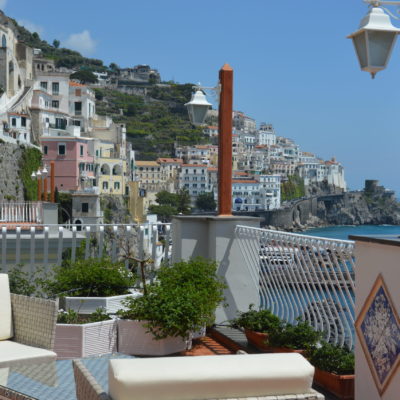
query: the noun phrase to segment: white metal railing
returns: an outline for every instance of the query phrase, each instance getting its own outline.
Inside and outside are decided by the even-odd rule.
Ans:
[[[324,332],[325,339],[332,343],[353,348],[354,342],[354,242],[314,237],[309,236],[242,226],[236,226],[235,235],[238,239],[240,247],[246,261],[246,265],[260,296],[260,308],[268,309],[285,321],[293,323],[298,318],[308,321],[315,329]]]
[[[0,222],[17,223],[27,223],[38,224],[42,223],[43,219],[43,208],[41,202],[8,202],[4,203],[0,203]]]
[[[64,259],[74,260],[79,256],[84,258],[109,256],[112,261],[125,260],[126,265],[133,260],[151,260],[152,265],[157,268],[162,262],[170,260],[170,243],[171,239],[170,224],[154,223],[140,225],[118,224],[109,225],[105,224],[99,225],[69,225],[68,228],[60,225],[39,225],[29,226],[27,230],[18,225],[11,229],[4,224],[1,228],[0,264],[2,272],[7,272],[15,265],[24,265],[32,274],[38,266],[44,267],[46,272],[51,266],[60,265]]]

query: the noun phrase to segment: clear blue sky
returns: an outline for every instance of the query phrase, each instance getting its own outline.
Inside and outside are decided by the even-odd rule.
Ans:
[[[234,68],[235,90],[234,106],[257,120],[273,123],[278,134],[294,139],[304,150],[313,152],[326,159],[334,156],[345,166],[347,182],[352,189],[362,188],[364,178],[379,179],[384,185],[400,193],[400,120],[399,82],[400,78],[400,44],[395,47],[389,67],[372,80],[366,72],[360,72],[351,41],[345,37],[356,29],[368,7],[360,0],[286,0],[205,0],[196,2],[187,0],[163,0],[143,1],[121,0],[108,1],[98,0],[0,0],[6,14],[24,23],[28,28],[35,26],[43,38],[50,42],[56,39],[82,49],[84,54],[126,67],[138,64],[148,64],[160,71],[163,80],[174,80],[181,83],[198,82],[210,87],[216,83],[219,69],[226,61]],[[400,21],[393,22],[400,27]]]

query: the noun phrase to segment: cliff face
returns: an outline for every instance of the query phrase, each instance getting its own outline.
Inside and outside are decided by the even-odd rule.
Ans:
[[[397,202],[394,192],[386,190],[382,186],[378,186],[376,181],[366,181],[374,184],[367,184],[363,191],[340,193],[329,192],[304,199],[300,199],[289,204],[278,210],[256,213],[252,214],[263,218],[262,225],[284,230],[295,231],[302,230],[313,227],[333,225],[363,225],[367,224],[376,225],[386,224],[395,225],[400,225],[400,203]]]
[[[36,182],[30,178],[31,173],[39,168],[41,161],[41,155],[40,151],[34,148],[29,148],[9,143],[0,142],[0,165],[1,169],[0,176],[0,202],[9,201],[21,202],[25,200],[36,200],[37,188]]]
[[[318,204],[317,216],[322,224],[335,225],[354,225],[373,224],[371,225],[388,224],[396,225],[400,224],[400,205],[392,195],[385,195],[385,193],[377,193],[369,194],[365,192],[349,193],[333,202],[319,201]]]

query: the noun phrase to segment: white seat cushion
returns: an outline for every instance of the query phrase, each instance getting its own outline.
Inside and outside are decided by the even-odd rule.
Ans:
[[[45,362],[55,360],[57,355],[51,351],[39,348],[29,346],[7,340],[3,340],[5,341],[0,341],[0,368],[12,366],[22,364],[33,364]]]
[[[7,274],[0,274],[0,341],[9,339],[13,336],[12,323],[11,298],[10,300],[9,280]]]
[[[185,400],[278,395],[302,394],[311,392],[311,388],[314,372],[314,368],[301,354],[291,353],[285,354],[259,354],[216,356],[184,357],[172,357],[137,359],[118,359],[110,360],[109,369],[109,393],[114,400],[146,400],[150,399],[165,400]]]

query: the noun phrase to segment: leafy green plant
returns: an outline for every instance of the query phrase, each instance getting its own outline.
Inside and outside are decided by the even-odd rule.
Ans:
[[[239,328],[246,329],[258,332],[271,332],[276,330],[280,331],[282,323],[278,316],[273,315],[270,310],[254,310],[254,304],[251,304],[248,311],[244,312],[240,312],[238,317],[230,321],[230,326],[237,329]]]
[[[299,319],[297,324],[291,324],[287,323],[282,325],[282,329],[271,333],[268,338],[268,344],[272,347],[284,347],[292,349],[303,349],[308,351],[314,348],[318,342],[322,337],[322,332],[317,331],[312,328],[306,321],[300,321]]]
[[[156,282],[147,286],[147,294],[137,298],[130,298],[124,302],[128,310],[121,310],[117,313],[121,318],[144,321],[144,326],[153,334],[156,339],[162,339],[170,336],[187,338],[190,332],[197,331],[206,325],[213,322],[215,309],[223,299],[223,291],[225,285],[217,274],[217,264],[202,258],[196,258],[191,260],[177,263],[172,266],[162,266],[158,272]]]
[[[100,307],[101,308],[97,308],[93,313],[89,315],[87,323],[88,322],[99,322],[103,321],[108,320],[110,319],[110,315],[107,313],[106,312],[104,308]]]
[[[340,375],[349,375],[354,374],[354,368],[355,362],[354,353],[346,348],[342,348],[331,344],[326,342],[322,342],[320,347],[316,349],[312,352],[310,357],[310,361],[313,365],[321,370],[329,372]]]
[[[93,313],[86,317],[79,316],[79,313],[71,309],[66,310],[60,309],[58,313],[57,323],[66,324],[81,324],[88,323],[99,322],[107,320],[110,320],[110,316],[105,311],[103,308],[97,308]]]
[[[79,316],[77,312],[71,309],[69,309],[66,311],[62,309],[58,311],[57,322],[57,323],[64,324],[77,324],[82,322],[79,320]]]
[[[122,262],[112,263],[109,259],[105,258],[98,259],[94,258],[90,258],[86,260],[82,259],[74,262],[67,262],[63,266],[55,268],[52,279],[44,281],[44,290],[52,296],[63,293],[69,293],[74,296],[90,296],[94,297],[120,295],[129,293],[128,289],[133,286],[136,280],[136,276],[131,272],[127,270]]]
[[[42,272],[43,272],[40,268],[36,270],[31,274],[23,270],[23,265],[16,265],[8,271],[10,290],[11,293],[23,295],[28,296],[33,296],[40,297],[41,295]]]

